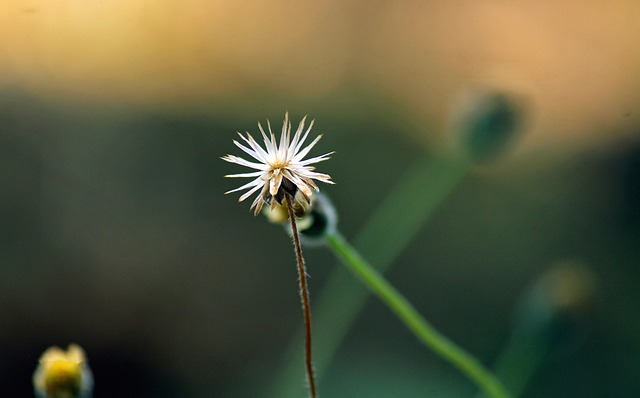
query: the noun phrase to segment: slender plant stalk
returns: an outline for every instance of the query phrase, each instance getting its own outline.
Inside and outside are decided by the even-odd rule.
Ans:
[[[305,364],[310,395],[311,398],[316,398],[316,388],[312,358],[312,344],[311,321],[309,299],[309,294],[306,277],[306,272],[295,217],[292,206],[292,200],[289,194],[285,194],[286,204],[291,225],[294,244],[297,261],[297,266],[299,277],[299,286],[304,318],[305,338]]]
[[[541,364],[545,358],[549,351],[549,341],[548,330],[542,330],[530,331],[522,330],[516,332],[505,346],[499,355],[494,368],[494,373],[501,378],[508,387],[514,397],[520,396],[531,379],[539,369]],[[475,398],[483,398],[484,394],[477,394]]]
[[[551,338],[556,320],[555,316],[550,313],[546,316],[537,314],[532,314],[529,309],[521,304],[512,331],[510,338],[497,357],[492,371],[502,380],[514,397],[521,396],[525,389],[540,367],[550,350]],[[484,394],[477,394],[475,398],[484,398]],[[531,292],[526,296],[526,300],[531,300]]]
[[[463,373],[474,382],[490,396],[494,398],[506,398],[510,396],[498,379],[475,358],[439,332],[423,318],[405,297],[400,293],[379,273],[361,257],[357,251],[347,243],[341,235],[335,233],[326,237],[331,248],[341,259],[347,267],[395,313],[416,336],[421,342],[458,368]]]

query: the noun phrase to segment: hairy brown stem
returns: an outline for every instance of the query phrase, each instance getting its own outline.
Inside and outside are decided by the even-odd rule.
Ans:
[[[291,196],[285,193],[286,205],[291,225],[294,244],[296,254],[299,277],[299,286],[304,318],[305,334],[305,360],[306,370],[311,398],[317,398],[315,380],[312,362],[312,346],[311,321],[309,301],[309,294],[307,286],[306,273],[304,262],[301,249],[295,216],[293,212],[293,205]]]

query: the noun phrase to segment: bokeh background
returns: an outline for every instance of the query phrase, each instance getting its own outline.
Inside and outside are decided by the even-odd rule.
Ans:
[[[501,157],[473,168],[394,263],[388,277],[439,330],[492,366],[510,339],[515,324],[534,314],[523,302],[532,290],[559,309],[541,363],[533,372],[523,397],[640,397],[640,73],[640,3],[636,1],[325,1],[80,1],[7,1],[0,3],[0,396],[31,397],[31,376],[40,354],[49,346],[76,342],[86,349],[96,380],[95,397],[266,397],[301,321],[292,248],[284,232],[222,193],[237,185],[221,176],[238,170],[218,157],[238,151],[231,143],[236,130],[257,132],[256,122],[269,118],[276,126],[288,109],[295,122],[306,114],[317,119],[314,131],[325,134],[315,152],[337,151],[333,159],[320,165],[338,184],[323,189],[338,207],[341,232],[352,238],[405,171],[426,155],[459,149],[452,121],[462,97],[475,90],[505,93],[523,103],[523,129]],[[422,347],[382,304],[371,298],[319,386],[325,397],[471,397],[475,388],[453,368]],[[306,250],[313,299],[338,264],[327,250],[316,248]]]

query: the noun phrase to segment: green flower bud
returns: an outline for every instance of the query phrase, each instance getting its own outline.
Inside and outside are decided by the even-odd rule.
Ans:
[[[482,162],[494,159],[506,151],[509,146],[523,129],[523,109],[521,101],[506,93],[490,91],[470,93],[462,102],[457,110],[454,124],[459,136],[463,150],[473,161]]]
[[[335,233],[335,229],[337,224],[337,212],[327,196],[321,193],[316,193],[315,198],[310,209],[306,212],[304,216],[308,221],[304,228],[300,227],[301,239],[305,244],[323,243],[327,235]]]
[[[337,214],[334,207],[326,195],[317,191],[313,196],[310,204],[303,202],[294,202],[294,211],[301,241],[306,244],[314,244],[323,243],[326,236],[335,232],[337,221]],[[285,205],[276,205],[276,206],[265,208],[262,211],[270,222],[282,225],[290,231],[290,227],[287,221],[288,217]]]
[[[577,261],[573,260],[560,262],[546,272],[532,285],[520,306],[518,314],[518,319],[523,322],[532,325],[551,322],[561,316],[568,316],[582,313],[590,308],[597,294],[597,278],[588,267]]]

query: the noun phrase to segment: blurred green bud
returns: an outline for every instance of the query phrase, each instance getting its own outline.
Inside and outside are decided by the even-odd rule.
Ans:
[[[46,350],[39,359],[39,363],[33,376],[33,382],[35,395],[39,398],[91,398],[93,387],[93,377],[90,369],[88,366],[85,354],[81,347],[75,344],[70,344],[66,351],[54,346]]]
[[[318,244],[324,242],[326,236],[335,232],[337,221],[337,214],[335,208],[326,195],[317,191],[312,197],[311,203],[294,201],[294,211],[301,241],[305,244]],[[264,207],[263,212],[269,221],[273,223],[282,224],[289,229],[288,218],[288,213],[285,207],[286,204],[281,205],[277,204],[273,208],[269,207]]]
[[[304,228],[300,227],[301,235],[301,240],[306,244],[317,244],[324,243],[327,236],[335,233],[337,222],[337,213],[335,208],[327,196],[321,193],[317,193],[310,209],[305,213],[304,218],[308,220]]]
[[[494,159],[506,151],[508,147],[523,130],[523,105],[521,100],[513,95],[501,92],[484,90],[468,93],[460,102],[456,108],[453,124],[456,130],[463,150],[470,159],[477,162],[482,162]]]
[[[566,261],[558,264],[544,275],[538,282],[536,286],[537,293],[545,297],[548,304],[557,313],[561,313],[580,312],[591,305],[595,296],[596,290],[596,279],[592,272],[584,265],[576,261]]]
[[[590,308],[596,296],[596,278],[590,269],[577,260],[560,262],[541,276],[533,285],[526,296],[520,310],[519,318],[522,320],[527,319],[529,323],[547,323],[560,316],[579,314]]]

